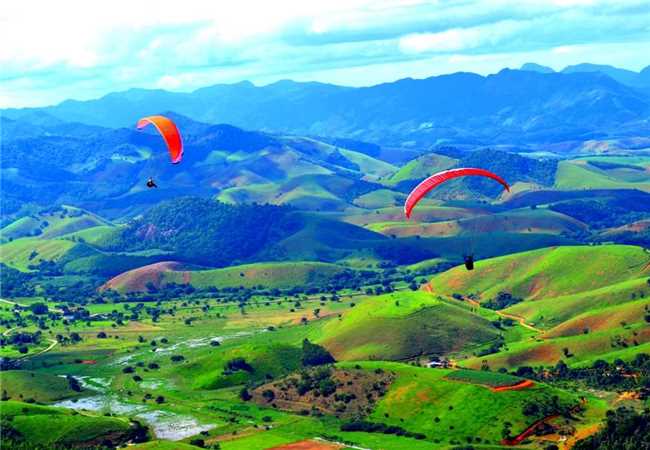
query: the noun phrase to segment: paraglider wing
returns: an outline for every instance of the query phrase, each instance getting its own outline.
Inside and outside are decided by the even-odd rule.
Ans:
[[[170,156],[172,164],[176,164],[181,161],[183,154],[183,145],[180,133],[173,121],[164,116],[157,115],[155,116],[150,116],[140,119],[137,124],[137,129],[141,130],[145,127],[150,124],[154,126],[162,136],[167,146]]]
[[[404,207],[404,211],[407,218],[410,218],[412,210],[415,206],[426,194],[439,185],[451,179],[466,176],[484,176],[495,180],[504,186],[507,191],[511,191],[509,185],[499,176],[487,170],[476,168],[460,168],[443,171],[435,174],[426,179],[414,188],[407,198]]]

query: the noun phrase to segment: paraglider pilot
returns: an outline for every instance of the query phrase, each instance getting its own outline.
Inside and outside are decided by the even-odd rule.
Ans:
[[[146,186],[149,188],[156,188],[158,187],[154,181],[152,177],[148,177],[150,178],[147,180]]]
[[[472,255],[465,255],[464,258],[464,263],[467,270],[473,270],[474,268],[474,256]]]

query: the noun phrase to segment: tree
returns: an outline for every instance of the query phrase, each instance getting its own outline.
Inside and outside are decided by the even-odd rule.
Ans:
[[[304,339],[302,347],[302,364],[305,366],[315,366],[334,363],[336,361],[331,354],[323,347],[317,344],[311,343],[308,339]]]
[[[246,388],[242,388],[239,395],[242,400],[244,401],[248,401],[252,399],[252,397],[248,390]]]
[[[197,438],[198,439],[193,439],[190,441],[190,445],[193,445],[201,448],[205,448],[205,442],[203,439]]]
[[[165,397],[161,395],[158,395],[155,400],[155,401],[157,404],[161,404],[165,402]]]
[[[262,392],[262,396],[268,403],[272,402],[275,398],[275,394],[272,390],[268,389],[267,389]]]
[[[78,380],[74,377],[70,375],[66,375],[66,379],[71,390],[76,391],[74,392],[79,392],[83,389],[82,388]]]
[[[37,302],[39,303],[34,303],[30,305],[30,309],[33,314],[38,315],[43,315],[48,313],[49,311],[48,307],[45,303]]]
[[[629,408],[621,407],[614,411],[608,411],[605,426],[597,433],[585,439],[578,441],[574,447],[577,450],[581,450],[602,449],[606,450],[629,449],[646,449],[650,448],[650,412],[647,410],[641,413]]]
[[[247,362],[243,357],[239,357],[229,360],[225,365],[225,369],[230,372],[235,372],[240,370],[245,371],[251,373],[254,371],[253,367],[249,364]]]
[[[104,339],[108,338],[107,337],[107,334],[103,331],[102,331],[97,334],[97,338]]]

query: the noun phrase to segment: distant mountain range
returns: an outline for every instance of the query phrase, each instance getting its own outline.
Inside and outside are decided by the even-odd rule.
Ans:
[[[638,72],[618,68],[608,65],[601,65],[585,63],[580,64],[567,66],[560,72],[565,74],[574,73],[602,73],[612,78],[622,84],[633,87],[650,89],[650,65]],[[527,63],[521,66],[521,70],[532,71],[540,73],[556,73],[552,68],[533,63]]]
[[[519,70],[505,69],[496,74],[485,76],[469,73],[457,73],[421,79],[404,79],[371,87],[355,88],[312,82],[280,81],[260,88],[248,82],[202,88],[190,93],[137,89],[109,94],[97,100],[83,101],[69,100],[52,107],[2,110],[4,118],[29,122],[45,130],[59,121],[106,127],[132,127],[140,116],[171,111],[205,123],[227,123],[238,127],[280,133],[355,139],[383,144],[429,146],[442,143],[471,144],[510,144],[539,143],[641,136],[650,136],[650,67],[638,73],[612,67],[583,64],[568,67],[559,73],[535,64],[526,64]]]

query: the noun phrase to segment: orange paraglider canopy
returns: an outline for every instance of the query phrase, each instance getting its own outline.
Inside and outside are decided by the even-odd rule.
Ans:
[[[183,145],[180,133],[174,122],[165,116],[157,115],[141,118],[137,124],[137,129],[141,130],[148,125],[151,124],[155,127],[162,136],[167,146],[170,156],[172,164],[176,164],[180,162],[183,156]]]
[[[510,190],[509,185],[499,176],[487,170],[476,168],[458,168],[440,172],[433,175],[423,181],[414,188],[407,198],[404,207],[404,211],[407,218],[410,218],[412,210],[415,206],[426,194],[439,185],[451,179],[466,176],[481,176],[490,178],[502,184],[507,191]]]

